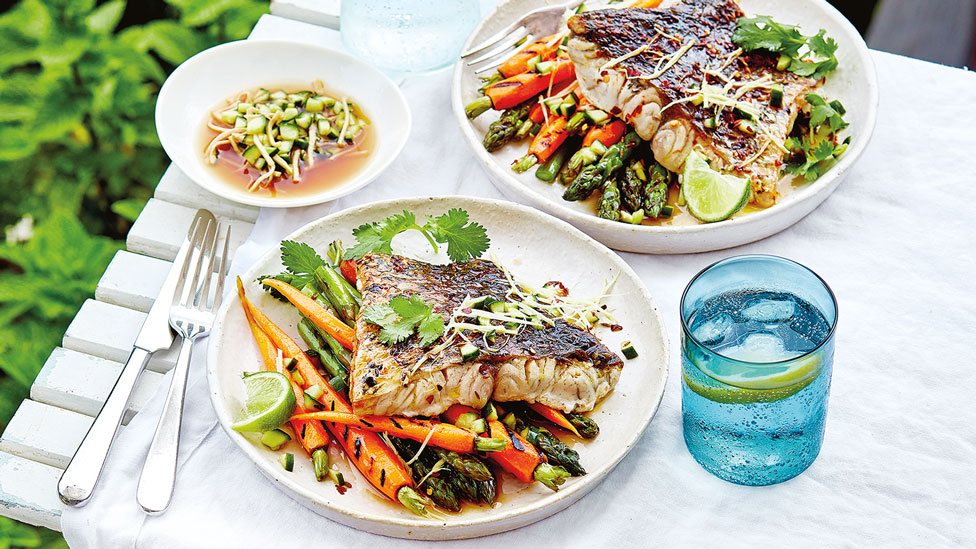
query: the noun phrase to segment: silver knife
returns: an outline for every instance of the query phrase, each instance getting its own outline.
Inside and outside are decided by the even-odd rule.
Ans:
[[[120,425],[134,386],[152,353],[169,348],[175,338],[168,320],[177,280],[190,252],[188,237],[181,247],[135,341],[133,349],[107,399],[61,477],[58,486],[59,497],[65,504],[76,506],[84,505],[92,494]],[[187,232],[190,236],[198,223],[217,223],[211,212],[201,209],[197,213]]]

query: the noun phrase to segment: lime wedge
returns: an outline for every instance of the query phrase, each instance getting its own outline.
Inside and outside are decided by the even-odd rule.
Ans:
[[[748,404],[773,402],[784,399],[797,393],[815,380],[816,376],[810,377],[799,383],[782,388],[765,390],[736,388],[721,384],[713,380],[709,381],[702,379],[693,379],[687,372],[683,372],[684,381],[689,389],[703,397],[716,402],[728,404]]]
[[[821,363],[821,353],[818,352],[809,356],[781,365],[771,365],[764,367],[757,367],[745,368],[732,372],[717,372],[709,370],[706,365],[702,365],[702,371],[712,377],[732,386],[750,389],[765,390],[783,388],[800,383],[816,375],[820,371]],[[748,357],[738,357],[742,360],[748,360]]]
[[[727,361],[712,359],[706,354],[692,353],[685,358],[692,363],[684,367],[684,380],[689,389],[702,396],[716,402],[746,404],[761,402],[772,402],[786,398],[798,392],[814,381],[822,370],[823,360],[823,350],[806,357],[781,364],[772,363],[767,366],[748,366]],[[749,357],[737,357],[745,361]]]
[[[293,414],[296,406],[296,398],[288,378],[277,372],[264,371],[249,375],[244,378],[246,401],[242,416],[231,425],[232,429],[242,432],[260,432],[273,430],[284,425]]]
[[[689,211],[702,222],[714,222],[726,219],[740,210],[748,201],[751,195],[751,185],[748,179],[720,173],[711,168],[702,154],[694,150],[687,156],[682,174],[682,188]]]

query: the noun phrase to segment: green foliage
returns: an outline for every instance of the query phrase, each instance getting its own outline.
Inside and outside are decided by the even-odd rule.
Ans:
[[[179,20],[158,20],[114,32],[126,9],[126,0],[112,0],[95,7],[94,0],[24,0],[0,17],[0,175],[0,190],[6,198],[0,205],[0,226],[11,224],[27,211],[39,219],[55,208],[63,207],[80,214],[86,226],[96,232],[122,236],[139,204],[147,200],[168,162],[159,145],[154,126],[154,99],[169,69],[197,52],[219,43],[245,37],[267,5],[259,0],[173,0],[168,3],[179,13]],[[113,202],[128,200],[112,210]]]
[[[89,235],[75,216],[64,210],[55,210],[36,228],[33,237],[24,244],[3,244],[0,248],[0,260],[8,266],[0,272],[0,368],[9,378],[0,387],[7,399],[20,393],[15,403],[22,400],[46,357],[58,343],[62,334],[82,302],[92,294],[101,274],[119,247],[118,243],[106,237]]]
[[[0,517],[0,549],[19,548],[62,549],[67,549],[67,544],[57,532],[41,528],[37,528],[26,525],[5,517]]]
[[[102,273],[121,243],[110,238],[123,236],[150,196],[168,162],[155,134],[154,119],[155,98],[168,72],[193,54],[219,43],[245,38],[268,4],[265,0],[166,0],[166,8],[174,18],[154,20],[141,25],[126,25],[127,0],[22,0],[0,16],[0,194],[0,227],[9,226],[28,214],[40,222],[27,242],[0,244],[0,430],[22,401],[49,352],[55,347],[82,302],[92,294]],[[0,549],[11,547],[65,548],[66,544],[55,531],[37,529],[0,516]],[[146,9],[145,3],[132,2],[132,12]]]

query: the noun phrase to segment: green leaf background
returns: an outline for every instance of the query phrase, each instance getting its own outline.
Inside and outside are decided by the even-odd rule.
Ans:
[[[245,38],[269,4],[260,0],[179,0],[131,2],[124,0],[21,0],[0,14],[0,194],[0,227],[10,227],[29,214],[35,221],[32,235],[26,241],[0,236],[0,429],[4,428],[21,401],[28,396],[30,384],[85,299],[91,298],[98,281],[168,164],[154,131],[155,98],[169,71],[195,53],[219,43]],[[0,517],[0,547],[67,547],[59,534]]]

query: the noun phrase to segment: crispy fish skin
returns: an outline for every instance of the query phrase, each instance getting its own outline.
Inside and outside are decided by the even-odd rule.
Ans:
[[[482,408],[489,400],[538,402],[567,411],[588,411],[613,388],[619,378],[622,360],[590,333],[559,320],[543,329],[524,329],[517,335],[500,335],[490,349],[476,333],[469,339],[483,351],[476,361],[464,362],[460,354],[461,340],[449,346],[441,353],[426,360],[420,368],[413,368],[428,349],[419,348],[416,336],[389,347],[378,340],[379,328],[360,317],[357,321],[357,345],[350,378],[352,407],[357,414],[431,416],[439,414],[455,403]],[[503,271],[492,262],[478,259],[460,263],[433,265],[394,255],[368,254],[358,261],[357,278],[363,294],[363,307],[385,303],[397,295],[418,295],[446,320],[466,296],[488,295],[503,300],[511,288]]]
[[[717,170],[752,179],[753,202],[764,207],[772,205],[777,197],[776,186],[787,152],[780,148],[791,130],[798,112],[805,104],[804,95],[818,86],[819,82],[775,69],[777,55],[762,50],[735,55],[739,47],[732,41],[737,19],[745,15],[734,0],[684,0],[668,8],[599,10],[573,16],[567,24],[572,32],[567,46],[584,96],[595,105],[621,117],[633,125],[640,136],[649,141],[656,160],[671,171],[679,172],[692,148],[701,149]],[[673,103],[689,96],[689,89],[700,86],[703,78],[710,84],[722,86],[726,83],[721,78],[704,74],[704,70],[716,72],[728,60],[721,72],[725,77],[743,83],[767,76],[784,87],[783,107],[770,107],[768,89],[753,89],[740,97],[759,112],[759,132],[750,133],[737,127],[731,109],[724,108],[716,129],[705,128],[705,121],[714,111],[689,102]],[[644,51],[607,68],[602,68],[610,61],[647,45]],[[666,70],[660,70],[689,42],[691,47]]]

